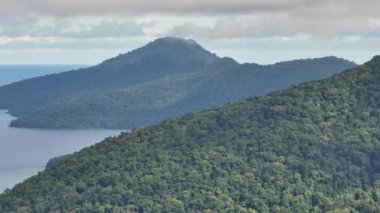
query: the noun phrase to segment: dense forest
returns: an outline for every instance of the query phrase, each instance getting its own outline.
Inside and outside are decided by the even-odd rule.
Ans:
[[[84,69],[35,78],[0,87],[0,108],[8,109],[12,115],[19,117],[11,125],[17,127],[50,128],[119,128],[128,129],[157,123],[163,119],[175,117],[191,112],[223,104],[256,95],[263,95],[276,90],[283,89],[295,84],[311,80],[317,80],[356,66],[354,63],[334,57],[298,60],[269,65],[247,64],[240,64],[230,58],[221,58],[206,50],[194,41],[176,38],[161,38],[133,51],[105,61],[99,65]]]
[[[380,87],[380,57],[376,57],[370,62],[327,79],[306,83],[261,97],[253,97],[231,104],[185,115],[179,118],[166,120],[157,125],[132,130],[117,137],[106,138],[103,142],[59,160],[44,171],[0,195],[0,212],[303,212],[380,212]]]

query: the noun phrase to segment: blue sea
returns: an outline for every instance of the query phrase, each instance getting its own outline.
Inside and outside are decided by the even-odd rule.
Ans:
[[[15,184],[19,183],[43,170],[49,159],[59,156],[75,152],[101,141],[106,137],[119,135],[122,130],[100,130],[95,129],[87,130],[47,130],[39,129],[13,128],[7,127],[13,118],[8,114],[6,109],[0,111],[0,194],[7,188],[12,188]],[[28,78],[80,68],[85,66],[73,65],[0,65],[0,86]]]

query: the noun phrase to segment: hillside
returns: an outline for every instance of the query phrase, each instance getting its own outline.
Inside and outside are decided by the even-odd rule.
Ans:
[[[68,72],[44,76],[18,82],[0,88],[0,107],[9,109],[12,114],[18,116],[29,113],[45,105],[68,95],[89,91],[102,91],[110,89],[116,89],[134,85],[161,77],[176,73],[180,67],[182,73],[193,71],[199,69],[212,61],[218,58],[195,43],[189,43],[181,39],[169,38],[162,38],[148,44],[140,48],[126,54],[122,54],[114,58],[109,59],[96,66],[81,69]]]
[[[264,94],[306,81],[324,78],[348,68],[356,66],[354,63],[334,57],[298,60],[263,66],[255,64],[240,64],[230,58],[220,58],[206,50],[194,41],[176,38],[161,38],[133,51],[105,61],[94,67],[31,79],[0,87],[0,108],[8,109],[12,115],[19,117],[10,125],[18,127],[49,128],[132,128],[157,123],[164,119],[178,116],[212,106],[216,106],[251,96]]]
[[[326,79],[307,83],[261,97],[254,97],[220,107],[189,114],[183,117],[164,121],[157,125],[137,129],[113,138],[107,138],[101,143],[74,154],[10,190],[0,196],[0,212],[204,212],[379,212],[380,200],[380,106],[380,55],[363,65]]]
[[[48,64],[42,65],[32,65],[34,64],[26,65],[8,65],[0,64],[0,86],[6,85],[14,82],[33,77],[46,75],[49,74],[62,72],[73,69],[78,69],[82,67],[87,67],[90,65],[61,65],[57,64],[53,65],[46,65]]]

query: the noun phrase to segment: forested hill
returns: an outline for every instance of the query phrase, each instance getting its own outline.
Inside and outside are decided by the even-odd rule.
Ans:
[[[190,114],[183,117],[164,121],[157,125],[137,129],[113,138],[108,138],[101,143],[85,149],[66,158],[0,196],[0,212],[196,212],[378,212],[380,204],[380,93],[380,57],[376,57],[370,62],[327,79],[306,83],[262,97],[254,97],[221,107]]]
[[[98,65],[92,67],[61,73],[34,78],[1,87],[0,88],[0,107],[9,109],[12,114],[17,115],[22,115],[30,112],[51,102],[71,94],[82,93],[88,91],[102,91],[112,89],[122,88],[166,76],[171,74],[184,73],[197,70],[218,58],[194,42],[190,42],[186,40],[173,38],[160,38],[138,49],[107,60]]]
[[[0,87],[0,108],[9,109],[10,113],[19,118],[10,125],[20,127],[49,128],[131,128],[156,123],[163,119],[182,115],[186,113],[222,104],[255,95],[261,95],[306,81],[324,78],[348,68],[356,66],[354,63],[334,57],[329,57],[314,59],[297,60],[264,66],[255,64],[240,64],[230,58],[220,58],[206,50],[194,41],[177,38],[162,38],[154,41],[141,48],[105,61],[97,66],[70,72],[36,78]]]

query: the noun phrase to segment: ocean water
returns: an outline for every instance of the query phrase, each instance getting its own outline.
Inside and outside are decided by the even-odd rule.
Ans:
[[[13,128],[7,127],[13,118],[8,114],[6,110],[0,110],[0,194],[7,188],[12,188],[15,184],[20,183],[26,179],[36,174],[44,169],[49,159],[59,156],[75,152],[101,141],[106,137],[119,135],[122,130],[50,130],[19,128]],[[0,65],[0,86],[33,77],[49,74],[72,70],[89,66],[87,65]]]
[[[54,157],[72,153],[94,144],[109,136],[115,136],[121,133],[123,130],[101,130],[97,129],[93,130],[44,130],[38,129],[12,128],[8,127],[10,121],[14,118],[7,114],[5,110],[0,110],[0,194],[7,188],[10,188],[28,178],[36,174],[44,169],[48,160]]]

